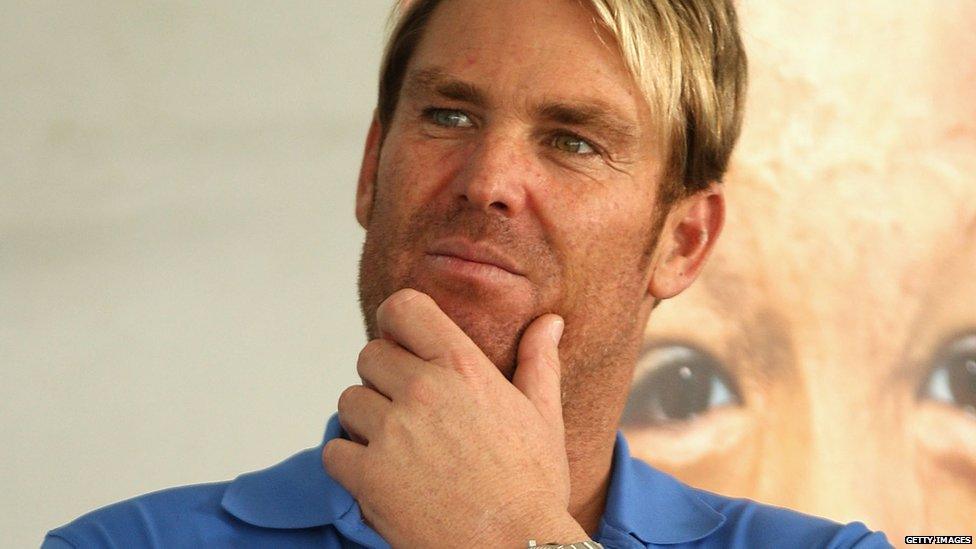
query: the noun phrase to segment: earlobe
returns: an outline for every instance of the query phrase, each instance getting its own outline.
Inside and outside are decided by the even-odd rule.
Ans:
[[[685,290],[697,278],[717,240],[724,223],[725,203],[722,184],[713,182],[708,188],[680,201],[672,211],[662,233],[656,263],[652,272],[648,290],[654,299],[665,299],[673,297]]]
[[[365,230],[368,226],[373,204],[380,151],[382,127],[375,113],[367,135],[357,186],[355,213],[358,222]]]

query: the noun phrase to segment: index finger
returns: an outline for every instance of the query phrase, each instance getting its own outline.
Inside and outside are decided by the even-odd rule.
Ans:
[[[397,291],[381,303],[376,312],[378,327],[385,338],[392,339],[423,360],[456,368],[460,366],[456,362],[459,357],[465,358],[465,362],[476,362],[483,353],[464,331],[447,316],[430,296],[414,289],[406,288]]]

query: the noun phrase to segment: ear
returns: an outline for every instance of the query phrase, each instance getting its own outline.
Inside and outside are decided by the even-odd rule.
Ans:
[[[380,151],[380,145],[382,133],[382,127],[375,113],[367,135],[357,186],[355,214],[358,222],[365,230],[368,226],[373,203]]]
[[[676,296],[688,287],[697,277],[704,265],[723,227],[725,214],[725,202],[722,184],[715,181],[706,189],[682,200],[672,209],[665,224],[658,247],[656,264],[652,272],[648,290],[655,299],[666,299]]]

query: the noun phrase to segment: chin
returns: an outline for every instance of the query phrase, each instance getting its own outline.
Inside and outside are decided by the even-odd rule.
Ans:
[[[371,261],[365,255],[360,265],[359,289],[361,306],[366,320],[367,336],[372,339],[380,336],[375,323],[375,312],[380,303],[397,290],[409,287],[431,296],[440,308],[478,347],[485,356],[510,380],[514,372],[519,341],[528,324],[545,311],[538,311],[538,296],[523,288],[505,291],[491,285],[483,285],[456,278],[433,276],[428,272],[417,268],[408,270],[371,268],[380,263]],[[402,265],[406,262],[391,262],[385,264]]]
[[[512,377],[515,367],[518,343],[524,330],[535,317],[525,311],[513,310],[497,300],[475,295],[439,291],[435,289],[415,288],[430,295],[447,316],[465,332],[468,336],[508,379]]]

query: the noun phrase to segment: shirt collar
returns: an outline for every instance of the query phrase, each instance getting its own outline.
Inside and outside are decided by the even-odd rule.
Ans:
[[[628,442],[618,430],[614,451],[613,466],[603,521],[613,527],[637,538],[645,544],[669,544],[686,543],[704,538],[719,528],[727,518],[706,503],[690,488],[671,476],[654,469],[644,462],[631,457]]]
[[[349,493],[327,474],[322,463],[321,454],[325,443],[334,438],[345,436],[336,415],[330,417],[321,446],[301,452],[270,468],[237,477],[228,487],[222,500],[223,509],[241,520],[258,527],[288,529],[316,527],[334,523],[351,510],[355,502]],[[622,434],[617,432],[612,471],[603,523],[634,536],[643,543],[666,544],[689,542],[706,537],[724,523],[725,517],[701,500],[693,490],[671,477],[630,456],[628,445]]]
[[[349,511],[355,502],[348,491],[326,473],[322,460],[322,451],[325,443],[334,438],[346,438],[336,414],[329,419],[321,445],[303,451],[272,467],[239,476],[228,486],[221,503],[226,511],[243,521],[256,526],[268,528],[291,529],[315,527],[333,523]]]

